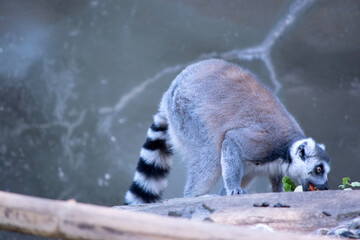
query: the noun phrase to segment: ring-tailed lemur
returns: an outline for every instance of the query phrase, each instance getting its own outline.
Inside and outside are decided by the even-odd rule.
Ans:
[[[184,193],[185,197],[196,196],[206,194],[222,175],[227,195],[244,194],[246,185],[257,175],[268,175],[274,192],[283,191],[281,180],[285,174],[302,184],[304,191],[309,190],[309,186],[322,190],[327,189],[327,175],[330,170],[330,160],[324,146],[305,136],[295,119],[291,116],[277,98],[254,75],[238,66],[221,60],[211,59],[191,65],[181,72],[172,83],[170,87],[163,95],[158,112],[154,117],[154,122],[147,132],[147,139],[140,152],[140,159],[135,174],[134,180],[124,199],[127,204],[134,204],[154,202],[158,201],[162,192],[167,185],[166,177],[171,165],[171,152],[175,150],[183,155],[187,163],[188,174]]]

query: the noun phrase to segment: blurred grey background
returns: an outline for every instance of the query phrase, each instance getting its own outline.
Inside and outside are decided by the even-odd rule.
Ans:
[[[355,0],[290,1],[286,0],[219,1],[186,0],[116,1],[108,0],[78,1],[64,0],[0,0],[0,190],[54,199],[76,199],[77,201],[110,206],[122,204],[124,194],[131,183],[140,150],[162,94],[182,68],[198,60],[213,57],[221,58],[238,63],[252,71],[276,92],[290,112],[294,115],[308,135],[325,144],[332,159],[332,170],[329,176],[330,189],[337,189],[343,177],[347,176],[354,180],[360,181],[360,2]],[[169,186],[163,198],[182,197],[186,169],[178,157],[171,173]],[[264,179],[252,183],[248,192],[265,192],[270,190],[268,182]],[[21,239],[25,236],[0,232],[4,239]]]

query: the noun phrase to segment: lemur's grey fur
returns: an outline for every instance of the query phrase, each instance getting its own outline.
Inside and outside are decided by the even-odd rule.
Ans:
[[[327,189],[327,175],[330,170],[330,160],[325,150],[324,145],[315,143],[313,139],[305,137],[304,133],[296,121],[287,111],[277,98],[252,74],[236,65],[221,60],[211,59],[191,65],[181,72],[172,83],[169,89],[163,95],[158,112],[154,117],[154,123],[148,131],[147,140],[140,153],[140,159],[133,182],[125,197],[126,204],[135,204],[159,201],[162,190],[167,186],[166,176],[170,168],[172,151],[179,151],[183,156],[187,163],[188,174],[184,194],[187,197],[206,194],[222,175],[227,195],[243,194],[248,183],[255,177],[259,175],[268,175],[274,192],[284,191],[281,182],[282,177],[286,175],[302,184],[305,191],[309,189],[310,183],[319,189]]]

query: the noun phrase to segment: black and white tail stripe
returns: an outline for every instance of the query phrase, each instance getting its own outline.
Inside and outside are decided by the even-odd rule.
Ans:
[[[140,158],[136,170],[132,185],[130,187],[125,196],[125,204],[136,204],[156,202],[160,200],[161,194],[167,185],[167,178],[171,165],[171,151],[167,143],[167,120],[158,114],[154,116],[154,122],[150,128],[148,129],[146,141],[140,151]]]

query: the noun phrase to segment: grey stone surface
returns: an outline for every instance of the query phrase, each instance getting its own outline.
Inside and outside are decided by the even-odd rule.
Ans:
[[[173,1],[158,0],[146,1],[74,1],[16,0],[0,1],[0,190],[57,199],[74,198],[79,201],[107,205],[117,205],[123,202],[123,195],[131,182],[136,165],[139,151],[162,94],[179,71],[192,62],[209,57],[220,57],[240,64],[250,69],[275,91],[288,108],[297,118],[307,134],[325,143],[332,158],[332,171],[329,176],[330,188],[336,189],[345,175],[354,180],[359,180],[360,159],[360,107],[360,13],[358,1],[232,1],[220,2],[216,0],[206,2],[185,0]],[[164,194],[166,198],[181,197],[184,183],[185,169],[181,161],[175,161],[168,188]],[[266,180],[253,183],[248,192],[270,191]]]

